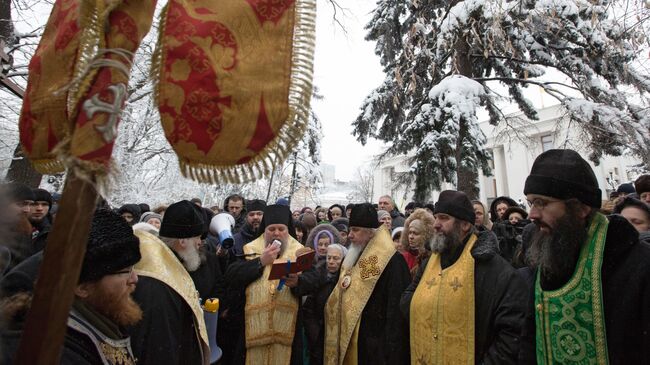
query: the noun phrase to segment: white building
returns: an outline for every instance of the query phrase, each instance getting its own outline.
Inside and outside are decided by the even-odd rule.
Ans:
[[[492,169],[492,176],[479,175],[480,200],[489,204],[496,197],[506,195],[516,200],[525,200],[523,193],[525,180],[529,173],[535,158],[544,151],[555,148],[570,148],[576,150],[588,161],[588,152],[583,143],[579,128],[571,127],[562,107],[556,105],[538,110],[539,121],[530,121],[521,112],[508,115],[514,126],[512,131],[505,131],[501,128],[496,128],[485,121],[478,124],[487,138],[487,148],[491,149],[493,154]],[[413,196],[412,187],[400,186],[396,188],[393,184],[395,173],[409,171],[405,156],[396,156],[381,162],[375,170],[374,202],[382,195],[390,195],[395,199],[398,206],[403,207]],[[621,183],[633,181],[637,176],[631,168],[641,162],[629,156],[604,156],[597,167],[590,161],[603,193],[602,199],[607,199],[608,193],[616,188]],[[431,197],[431,201],[436,201],[439,193],[435,191]],[[450,184],[445,184],[441,190],[456,188]]]

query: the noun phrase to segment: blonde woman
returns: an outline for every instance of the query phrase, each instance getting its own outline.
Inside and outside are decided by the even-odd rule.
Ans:
[[[412,274],[417,270],[419,263],[430,255],[430,249],[427,244],[432,238],[434,234],[434,216],[425,209],[419,208],[414,211],[405,221],[404,229],[401,236],[401,241],[403,249],[402,253]]]

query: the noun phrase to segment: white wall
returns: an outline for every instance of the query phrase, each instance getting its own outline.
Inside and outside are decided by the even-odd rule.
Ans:
[[[536,157],[543,152],[541,136],[553,135],[553,148],[570,148],[577,151],[588,161],[588,151],[582,147],[580,131],[574,126],[570,126],[563,116],[564,112],[559,105],[538,109],[539,121],[531,122],[520,113],[514,113],[508,116],[514,118],[515,132],[506,133],[501,129],[496,129],[486,121],[479,124],[487,138],[487,147],[492,149],[494,155],[492,176],[479,175],[480,201],[487,202],[498,196],[507,195],[516,200],[525,200],[523,193],[525,181]],[[625,182],[633,181],[637,176],[630,169],[641,161],[628,156],[605,156],[597,167],[590,162],[603,193],[603,199],[607,199],[608,193],[613,187],[606,182],[610,172],[618,171],[618,179],[615,186]],[[412,188],[408,188],[407,199],[401,199],[407,187],[390,190],[391,180],[387,173],[391,167],[398,171],[408,171],[405,156],[398,156],[386,160],[375,169],[375,203],[381,195],[392,195],[397,202],[398,206],[403,207],[412,197]],[[439,192],[433,192],[431,199],[436,202]],[[446,183],[442,190],[455,188]]]

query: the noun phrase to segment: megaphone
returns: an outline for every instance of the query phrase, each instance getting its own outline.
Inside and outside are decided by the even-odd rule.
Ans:
[[[232,230],[235,224],[235,220],[230,214],[226,213],[220,213],[213,217],[210,223],[209,229],[212,234],[218,237],[222,247],[225,249],[230,249],[234,244],[234,242],[232,234]]]
[[[214,308],[208,308],[208,302],[214,302],[214,299],[209,299],[203,307],[204,311],[204,319],[208,336],[209,345],[210,351],[210,364],[216,363],[222,356],[223,352],[217,344],[216,339],[217,328],[218,322],[218,309],[212,310]],[[218,299],[216,302],[218,307]]]

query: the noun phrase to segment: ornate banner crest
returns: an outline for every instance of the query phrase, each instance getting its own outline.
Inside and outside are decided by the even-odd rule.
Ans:
[[[221,183],[226,182],[237,183],[254,179],[269,173],[271,159],[284,159],[301,138],[308,121],[309,103],[311,99],[315,21],[315,0],[170,0],[163,14],[153,76],[157,80],[156,97],[165,134],[179,158],[182,173],[200,182]]]
[[[36,169],[44,174],[63,171],[66,163],[73,163],[96,172],[105,172],[110,160],[121,110],[127,97],[127,87],[133,54],[150,28],[156,0],[97,0],[93,1],[71,0],[57,0],[55,4],[36,52],[29,64],[29,78],[20,119],[20,140],[24,150]]]

